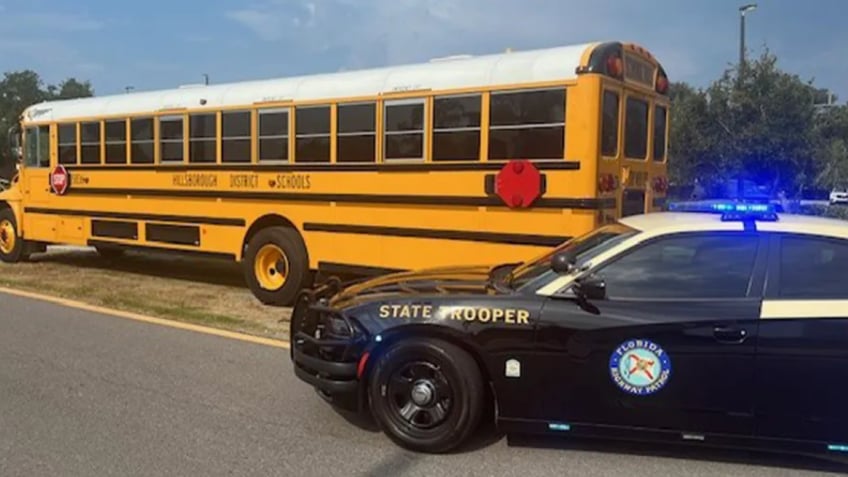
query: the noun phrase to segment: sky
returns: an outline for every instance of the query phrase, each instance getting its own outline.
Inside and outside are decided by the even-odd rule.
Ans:
[[[739,0],[164,0],[125,1],[107,0],[0,0],[0,73],[25,69],[36,70],[48,84],[70,77],[91,81],[97,95],[123,93],[128,85],[138,91],[159,89],[204,82],[204,73],[215,83],[340,71],[424,61],[453,54],[485,54],[607,40],[633,41],[649,49],[663,64],[671,80],[706,86],[739,59]],[[759,0],[757,10],[747,14],[746,41],[752,55],[759,55],[766,46],[778,57],[780,67],[835,92],[843,104],[848,98],[848,0]]]

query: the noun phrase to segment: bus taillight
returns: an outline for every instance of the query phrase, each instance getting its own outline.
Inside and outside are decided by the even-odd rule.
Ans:
[[[606,193],[615,191],[618,187],[618,178],[612,174],[604,174],[599,177],[599,191],[602,193]]]
[[[669,84],[668,78],[666,76],[663,71],[660,71],[657,78],[656,83],[656,91],[660,94],[664,95],[668,92]]]
[[[606,64],[607,73],[611,76],[620,79],[623,75],[623,62],[621,57],[616,53],[612,53],[607,57]]]
[[[663,193],[667,192],[668,188],[668,182],[667,178],[663,177],[655,177],[653,180],[653,190],[658,193]]]

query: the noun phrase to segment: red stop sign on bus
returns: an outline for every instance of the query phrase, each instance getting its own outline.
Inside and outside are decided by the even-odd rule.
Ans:
[[[495,192],[510,208],[529,208],[541,194],[542,178],[540,173],[533,163],[527,160],[511,160],[497,173]]]
[[[53,192],[58,195],[64,195],[67,191],[70,184],[70,178],[67,169],[62,165],[58,165],[50,172],[50,185]]]

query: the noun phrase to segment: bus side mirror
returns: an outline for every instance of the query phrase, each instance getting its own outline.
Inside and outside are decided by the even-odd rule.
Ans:
[[[551,260],[551,269],[556,273],[562,275],[568,274],[574,271],[576,259],[570,252],[559,252],[554,255]]]
[[[8,132],[8,142],[10,149],[10,153],[11,157],[15,162],[19,162],[22,158],[21,132],[18,127],[12,127]]]

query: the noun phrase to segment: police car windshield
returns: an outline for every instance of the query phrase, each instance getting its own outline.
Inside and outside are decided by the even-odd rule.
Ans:
[[[558,253],[566,251],[573,253],[576,258],[576,264],[578,268],[596,256],[623,240],[639,232],[622,224],[617,223],[601,227],[589,233],[566,242],[537,259],[526,262],[515,269],[511,275],[511,285],[513,289],[519,289],[533,287],[537,284],[546,282],[554,278],[555,274],[550,267],[552,257]]]

